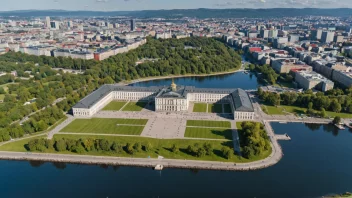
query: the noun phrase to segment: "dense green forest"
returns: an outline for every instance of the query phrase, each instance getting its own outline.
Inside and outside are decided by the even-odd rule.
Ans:
[[[193,37],[182,39],[163,39],[157,40],[152,38],[148,38],[147,44],[129,52],[113,56],[103,61],[87,60],[75,59],[59,57],[35,56],[19,53],[10,53],[0,56],[0,61],[25,62],[31,62],[58,68],[79,69],[86,70],[86,73],[100,78],[105,78],[109,76],[116,82],[137,79],[142,77],[159,76],[193,74],[204,74],[208,73],[229,71],[240,67],[241,59],[239,55],[232,49],[220,42],[212,38]],[[159,59],[154,62],[149,61],[136,65],[137,61],[146,58]],[[185,49],[185,45],[195,47],[190,49]]]

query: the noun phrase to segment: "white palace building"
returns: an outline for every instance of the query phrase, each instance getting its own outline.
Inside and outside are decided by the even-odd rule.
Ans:
[[[233,112],[235,120],[254,120],[254,110],[253,105],[247,93],[241,89],[230,89],[196,88],[192,86],[178,86],[173,82],[170,87],[141,87],[112,85],[104,85],[84,98],[73,107],[73,115],[80,117],[90,117],[102,109],[113,100],[124,101],[144,101],[150,103],[155,101],[155,111],[176,112],[188,111],[189,103],[191,102],[208,103],[229,103]]]

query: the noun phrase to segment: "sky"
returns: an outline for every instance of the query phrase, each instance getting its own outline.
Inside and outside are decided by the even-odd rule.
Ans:
[[[33,9],[40,10],[51,9],[74,10],[84,10],[107,11],[121,11],[144,10],[173,9],[182,9],[205,8],[215,8],[219,9],[230,8],[283,8],[281,7],[290,8],[301,8],[305,7],[320,8],[352,8],[351,0],[0,0],[7,2],[1,4],[0,11],[21,10],[26,10]]]

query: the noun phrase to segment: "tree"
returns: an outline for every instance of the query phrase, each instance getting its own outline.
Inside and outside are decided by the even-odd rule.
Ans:
[[[233,156],[233,150],[228,147],[222,147],[221,151],[224,158],[229,159],[231,159]]]
[[[204,143],[204,145],[203,146],[206,151],[206,155],[212,155],[213,153],[213,147],[211,143]]]
[[[341,117],[337,116],[336,116],[333,121],[334,124],[340,124],[341,122]]]
[[[194,151],[194,147],[191,145],[190,144],[187,148],[187,152],[192,155],[193,155]]]
[[[116,142],[114,141],[111,147],[111,150],[117,153],[120,153],[122,150],[122,146]]]
[[[66,151],[67,147],[66,142],[64,139],[59,139],[61,140],[57,140],[55,144],[55,149],[60,152],[61,151]]]
[[[141,143],[138,142],[134,144],[133,147],[133,148],[135,152],[139,152],[142,151],[142,147]]]
[[[178,153],[179,151],[179,149],[176,144],[173,144],[171,148],[171,151],[174,153]]]
[[[197,157],[200,157],[198,158],[203,157],[207,154],[205,153],[207,153],[205,149],[203,148],[198,148],[197,153],[196,152]]]
[[[335,99],[333,100],[332,101],[330,105],[331,112],[332,111],[337,113],[341,112],[341,110],[342,108],[340,103]]]
[[[0,94],[6,94],[6,92],[3,87],[0,87]]]
[[[126,152],[130,154],[133,154],[134,153],[134,149],[132,144],[128,143],[126,145]]]
[[[102,149],[104,151],[110,151],[110,145],[109,141],[104,139],[100,139],[99,141],[99,145],[100,149]]]
[[[321,108],[320,115],[320,117],[324,118],[327,117],[327,114],[324,108]]]
[[[153,147],[151,143],[150,142],[146,142],[148,143],[145,145],[145,151],[147,151],[147,152],[151,151]]]

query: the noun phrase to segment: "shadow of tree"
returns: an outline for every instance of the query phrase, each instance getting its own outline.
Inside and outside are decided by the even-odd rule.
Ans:
[[[228,130],[211,130],[212,134],[219,136],[222,136],[226,138],[224,139],[232,140],[232,130],[230,129],[226,129]]]

